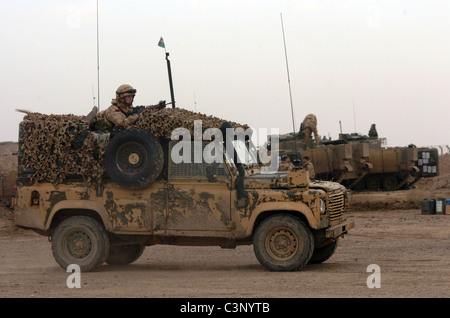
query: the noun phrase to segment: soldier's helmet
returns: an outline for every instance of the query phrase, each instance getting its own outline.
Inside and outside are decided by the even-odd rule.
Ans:
[[[124,84],[120,86],[119,87],[116,92],[116,100],[119,101],[119,99],[128,96],[135,96],[137,90],[132,87],[132,86],[128,84]]]

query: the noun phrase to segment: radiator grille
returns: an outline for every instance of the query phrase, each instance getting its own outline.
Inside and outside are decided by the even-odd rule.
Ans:
[[[343,215],[345,207],[345,203],[344,194],[342,193],[337,193],[335,194],[331,194],[329,198],[327,211],[328,211],[330,218],[330,220],[335,220],[339,218]]]

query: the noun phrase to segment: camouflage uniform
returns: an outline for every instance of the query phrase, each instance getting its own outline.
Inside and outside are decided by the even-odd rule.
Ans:
[[[279,166],[278,170],[281,171],[290,171],[294,170],[295,166],[290,160],[290,159],[287,155],[283,155],[282,160],[282,161]]]
[[[305,164],[304,165],[304,169],[309,172],[309,176],[311,180],[315,178],[315,172],[313,164],[309,161]]]
[[[294,164],[293,164],[290,162],[282,162],[281,164],[280,162],[279,169],[277,170],[282,171],[291,171],[295,168]]]
[[[305,142],[306,148],[307,150],[309,147],[309,140],[313,133],[315,139],[316,145],[319,145],[320,139],[317,129],[317,119],[315,115],[313,114],[308,114],[305,118],[301,125],[300,130],[300,134],[304,134],[305,138]]]
[[[125,84],[119,87],[116,92],[116,99],[112,99],[112,105],[105,110],[97,114],[97,119],[100,123],[96,126],[98,130],[111,131],[114,126],[120,126],[126,128],[135,123],[139,116],[138,114],[133,114],[133,106],[124,104],[121,99],[127,96],[135,96],[136,90],[129,85]]]

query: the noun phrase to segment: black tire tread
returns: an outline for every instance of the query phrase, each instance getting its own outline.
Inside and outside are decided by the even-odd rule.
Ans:
[[[125,188],[132,189],[142,189],[147,187],[157,179],[163,170],[164,160],[164,155],[162,147],[158,140],[144,130],[136,129],[130,129],[121,132],[114,136],[109,142],[105,152],[105,169],[112,181]],[[141,144],[148,151],[149,161],[146,167],[146,171],[141,176],[134,176],[131,181],[129,177],[122,174],[117,167],[116,160],[116,153],[121,145],[128,141],[135,141]]]
[[[145,246],[138,244],[134,244],[130,245],[126,245],[114,247],[111,247],[106,263],[113,265],[127,265],[132,263],[136,261],[143,253]]]
[[[311,258],[310,263],[313,264],[319,264],[324,262],[330,258],[335,252],[337,248],[338,244],[338,238],[337,240],[331,243],[320,248],[315,249]]]

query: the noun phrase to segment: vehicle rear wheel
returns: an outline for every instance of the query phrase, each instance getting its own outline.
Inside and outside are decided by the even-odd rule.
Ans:
[[[96,271],[105,261],[109,252],[110,242],[107,233],[102,224],[92,218],[84,216],[74,216],[65,220],[58,225],[51,238],[53,255],[58,264],[64,269],[73,264],[80,266],[80,271],[85,272]]]
[[[106,263],[113,265],[127,265],[132,263],[136,261],[143,253],[145,246],[138,244],[131,244],[133,245],[113,246],[111,247]]]
[[[131,189],[140,189],[144,188],[157,179],[162,172],[164,161],[164,156],[162,146],[153,136],[142,130],[135,129],[131,129],[119,133],[112,138],[107,147],[105,154],[105,169],[110,178],[116,183],[123,187]]]
[[[367,176],[365,181],[367,190],[372,191],[378,191],[380,187],[380,181],[378,177],[374,176]]]
[[[351,189],[354,191],[359,192],[364,191],[366,186],[365,187],[365,183],[364,180],[361,180],[355,184]]]
[[[392,191],[397,190],[398,185],[398,181],[395,175],[390,175],[392,176],[387,176],[383,178],[383,189],[387,191]]]
[[[335,252],[337,248],[338,244],[338,240],[335,241],[320,248],[315,248],[310,263],[314,264],[318,264],[323,262],[329,259]]]
[[[258,226],[254,234],[254,251],[257,258],[261,264],[271,271],[293,271],[298,270],[305,266],[309,261],[313,253],[314,245],[314,239],[310,230],[303,221],[293,216],[285,214],[277,214],[266,219]]]

